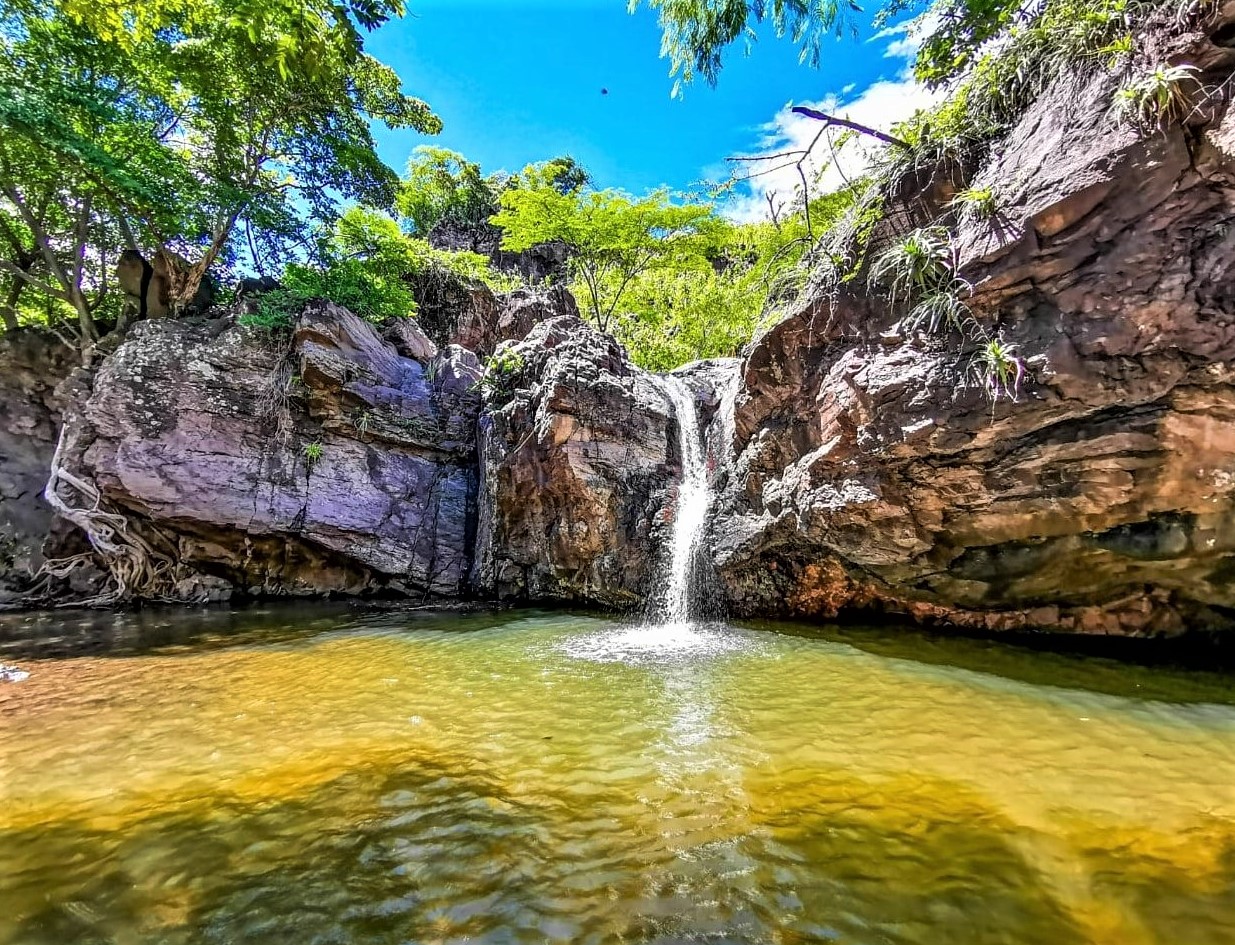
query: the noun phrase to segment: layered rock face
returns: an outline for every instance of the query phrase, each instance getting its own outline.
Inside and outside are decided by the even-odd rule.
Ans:
[[[140,322],[74,401],[67,419],[63,465],[71,475],[95,485],[107,505],[126,514],[133,529],[181,568],[172,596],[224,595],[231,586],[249,593],[361,593],[387,589],[406,594],[456,595],[462,591],[469,566],[476,483],[473,458],[473,431],[480,399],[473,388],[481,372],[475,355],[456,346],[440,350],[411,322],[392,327],[393,342],[382,339],[375,328],[342,309],[320,302],[303,313],[289,347],[224,322]]]
[[[873,605],[952,623],[993,629],[1024,626],[1086,632],[1147,633],[1232,624],[1235,597],[1235,111],[1197,111],[1186,126],[1144,135],[1114,125],[1106,111],[1115,83],[1102,76],[1083,88],[1064,81],[1037,103],[972,184],[993,189],[1001,212],[992,220],[965,222],[958,233],[963,276],[976,287],[970,306],[1020,356],[1027,372],[1017,399],[992,402],[969,361],[975,352],[899,331],[896,314],[861,296],[816,300],[760,337],[745,360],[732,433],[736,463],[719,504],[713,549],[731,606],[737,612],[829,616],[846,607]],[[1163,59],[1197,64],[1207,85],[1230,79],[1235,53],[1199,35],[1172,39]]]
[[[1235,114],[1213,97],[1181,126],[1144,134],[1111,122],[1112,78],[1062,82],[1042,98],[967,184],[994,192],[999,213],[960,221],[954,237],[975,318],[1013,351],[1024,372],[1014,397],[993,398],[978,368],[978,340],[915,333],[880,295],[854,288],[809,300],[754,341],[743,359],[698,363],[678,372],[696,394],[714,491],[709,552],[731,613],[824,618],[864,607],[967,628],[1146,634],[1235,625]],[[364,593],[589,602],[631,609],[653,596],[681,475],[681,434],[662,380],[636,368],[616,341],[582,323],[568,292],[551,289],[500,296],[452,287],[453,295],[421,299],[421,318],[377,329],[340,309],[317,304],[302,316],[290,345],[276,345],[223,321],[140,323],[96,373],[69,381],[62,464],[174,566],[173,596],[244,593]],[[1161,61],[1195,63],[1204,84],[1217,87],[1235,74],[1235,49],[1200,35],[1161,37]],[[0,413],[0,448],[7,428],[40,430],[24,480],[40,489],[54,425],[50,406],[34,419]],[[960,182],[936,180],[921,199],[939,211]],[[66,487],[65,498],[87,507],[92,496]]]
[[[10,574],[15,578],[28,574],[40,564],[42,545],[52,523],[52,512],[41,497],[59,431],[61,406],[55,393],[56,385],[67,376],[78,361],[74,352],[50,337],[26,331],[0,335],[0,586]]]
[[[670,402],[652,376],[632,365],[625,351],[611,338],[574,317],[560,317],[538,324],[522,342],[507,349],[503,356],[509,368],[487,378],[485,408],[479,428],[481,499],[473,582],[478,593],[492,597],[594,601],[612,606],[633,607],[641,602],[657,569],[666,509],[681,469],[677,429]]]

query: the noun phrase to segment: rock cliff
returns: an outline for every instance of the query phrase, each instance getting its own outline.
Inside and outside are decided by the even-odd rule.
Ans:
[[[1235,355],[1235,114],[1215,99],[1180,125],[1147,135],[1113,123],[1107,111],[1116,83],[1104,74],[1079,87],[1074,77],[1060,82],[1037,102],[973,181],[997,195],[1000,213],[992,220],[960,222],[961,274],[976,287],[969,306],[1021,356],[1027,371],[1019,397],[990,403],[967,364],[974,353],[902,330],[895,315],[862,294],[815,299],[757,339],[744,362],[733,436],[736,465],[719,504],[714,552],[731,606],[738,612],[828,616],[847,606],[877,606],[956,624],[995,629],[1026,626],[1085,632],[1142,633],[1231,624],[1235,608],[1235,391],[1231,363]],[[1235,51],[1200,34],[1164,39],[1163,60],[1196,64],[1204,86],[1229,82]]]
[[[308,307],[287,344],[220,321],[151,321],[138,324],[88,383],[83,382],[69,408],[60,465],[75,479],[94,485],[104,506],[126,516],[129,527],[159,555],[176,565],[164,585],[146,591],[172,597],[226,596],[234,588],[249,593],[300,594],[390,592],[450,596],[461,592],[469,564],[475,488],[472,433],[480,401],[471,388],[481,371],[475,355],[456,346],[440,350],[411,323],[395,326],[399,346],[380,337],[375,328],[346,311],[322,302]],[[72,508],[86,508],[90,497],[66,482],[58,491]]]
[[[479,434],[481,502],[473,578],[478,593],[503,598],[586,600],[627,608],[638,604],[653,577],[661,545],[657,517],[665,508],[680,469],[677,430],[669,401],[651,375],[634,367],[615,340],[569,315],[540,323],[522,342],[507,349],[509,370],[487,387]]]
[[[1235,118],[1219,94],[1165,132],[1140,133],[1110,120],[1113,78],[1060,81],[964,181],[937,181],[923,199],[941,213],[956,186],[990,187],[999,207],[993,218],[951,221],[974,318],[1015,350],[1026,372],[1015,397],[994,400],[974,368],[975,342],[912,331],[894,307],[858,287],[809,296],[735,358],[679,369],[698,398],[715,495],[709,543],[721,594],[734,614],[826,618],[862,608],[980,630],[1036,628],[1089,633],[1154,634],[1235,626]],[[55,495],[97,536],[138,549],[118,582],[140,574],[156,596],[198,599],[234,594],[368,594],[571,601],[637,609],[652,591],[680,477],[680,432],[662,381],[634,366],[616,341],[586,325],[563,289],[494,296],[486,291],[422,299],[422,324],[406,320],[379,329],[325,303],[309,307],[289,340],[277,343],[220,319],[139,323],[92,376],[79,372],[62,386],[65,414]],[[46,383],[5,380],[35,405],[36,418],[0,414],[0,436],[36,429],[28,461],[0,463],[0,488],[34,482],[51,449],[54,414]],[[1212,35],[1163,33],[1161,61],[1195,63],[1206,87],[1226,87],[1235,69],[1235,52],[1224,39],[1235,14],[1218,16]]]
[[[0,603],[16,591],[41,563],[41,547],[52,526],[52,511],[40,498],[58,436],[61,406],[54,390],[78,362],[73,352],[54,338],[24,331],[0,335]]]

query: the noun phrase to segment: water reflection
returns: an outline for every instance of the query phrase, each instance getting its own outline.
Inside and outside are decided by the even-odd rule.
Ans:
[[[756,635],[728,625],[677,622],[660,624],[630,623],[617,624],[608,629],[569,637],[562,645],[562,651],[574,658],[603,663],[615,662],[639,666],[695,665],[726,654],[756,652],[760,646]]]
[[[561,613],[442,616],[346,612],[303,633],[211,635],[117,660],[85,657],[23,662],[31,677],[0,692],[0,943],[629,942],[1059,943],[1235,945],[1235,709],[1210,703],[1172,705],[996,675],[822,639],[717,627],[655,632]]]

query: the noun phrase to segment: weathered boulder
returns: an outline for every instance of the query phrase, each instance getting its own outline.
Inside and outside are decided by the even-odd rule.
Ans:
[[[484,284],[467,282],[452,276],[437,277],[430,272],[413,284],[418,307],[417,322],[427,340],[440,345],[456,344],[484,357],[489,355],[504,341],[519,341],[540,321],[563,316],[578,316],[578,309],[571,292],[560,286],[515,289],[507,293],[496,294]]]
[[[492,306],[478,306],[463,310],[457,320],[451,337],[453,342],[483,355],[492,354],[503,341],[521,341],[538,323],[565,316],[578,318],[579,312],[573,295],[562,286],[545,288],[522,288],[496,296]]]
[[[974,359],[975,346],[915,335],[897,326],[898,313],[859,295],[813,300],[758,339],[745,360],[733,431],[734,473],[719,503],[714,553],[732,607],[738,612],[829,616],[846,607],[871,605],[987,630],[1023,626],[1086,632],[1150,633],[1235,624],[1235,218],[1235,150],[1226,145],[1230,112],[1196,117],[1191,127],[1144,135],[1113,125],[1107,112],[1114,80],[1101,75],[1079,93],[1075,81],[1061,82],[1033,107],[974,181],[996,193],[1000,212],[994,220],[964,222],[958,236],[964,276],[976,286],[969,304],[984,323],[1014,349],[1027,371],[1017,398],[991,401]],[[1209,71],[1202,80],[1215,86],[1235,71],[1235,52],[1195,35],[1177,46]]]
[[[67,410],[64,468],[98,490],[106,507],[126,515],[130,528],[177,565],[176,586],[166,596],[217,595],[220,579],[250,593],[363,593],[381,590],[438,595],[460,594],[468,571],[475,484],[472,430],[479,405],[477,361],[472,353],[451,347],[418,361],[402,356],[372,325],[329,303],[315,303],[301,316],[290,345],[220,321],[156,321],[139,323]]]
[[[558,280],[566,275],[569,249],[563,242],[555,241],[537,244],[517,253],[501,249],[502,231],[488,222],[467,226],[443,220],[428,233],[428,241],[435,248],[454,251],[468,251],[488,256],[492,265],[501,271],[519,276],[528,283],[537,284]]]
[[[629,608],[640,603],[657,568],[666,508],[680,473],[680,453],[671,403],[653,376],[633,366],[620,344],[578,319],[567,316],[539,323],[523,341],[505,349],[503,371],[491,367],[485,383],[485,404],[479,427],[481,481],[473,585],[479,594],[501,598],[582,600]]]

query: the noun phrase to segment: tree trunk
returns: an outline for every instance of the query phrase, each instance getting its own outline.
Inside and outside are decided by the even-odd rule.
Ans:
[[[3,321],[4,329],[8,331],[16,331],[20,328],[16,309],[24,284],[20,278],[15,276],[6,295],[4,304],[0,306],[0,317]]]
[[[90,350],[98,338],[98,334],[87,299],[79,286],[73,286],[70,291],[72,303],[78,315],[82,342],[82,353],[88,360],[90,356]]]

